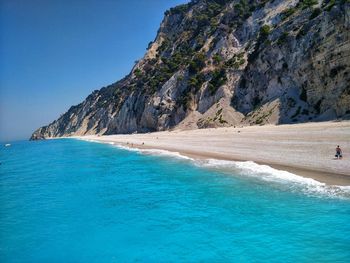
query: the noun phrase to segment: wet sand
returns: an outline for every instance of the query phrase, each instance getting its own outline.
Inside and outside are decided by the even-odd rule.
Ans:
[[[279,125],[236,127],[190,130],[177,130],[142,134],[120,135],[106,135],[100,136],[96,135],[82,136],[77,138],[105,142],[111,142],[130,147],[168,150],[196,158],[207,158],[238,161],[253,161],[259,164],[265,164],[281,170],[285,170],[301,176],[312,178],[330,185],[350,185],[350,120],[340,122],[328,122],[286,125]],[[335,149],[339,144],[343,151],[343,160],[335,160]]]

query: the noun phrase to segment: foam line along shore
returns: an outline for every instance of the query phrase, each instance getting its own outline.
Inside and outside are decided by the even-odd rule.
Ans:
[[[137,152],[141,154],[158,156],[161,157],[174,158],[191,162],[195,165],[200,167],[230,174],[236,176],[243,177],[246,179],[255,179],[286,188],[290,191],[295,192],[301,192],[307,195],[319,197],[349,199],[350,197],[350,185],[343,185],[327,184],[319,180],[319,176],[315,179],[302,172],[302,176],[279,167],[278,168],[263,164],[258,164],[252,161],[238,161],[207,158],[202,156],[161,149],[148,148],[143,145],[134,145],[130,144],[124,145],[109,141],[89,139],[85,138],[75,138],[77,139],[89,142],[107,144],[123,150]],[[293,171],[293,169],[288,169]]]
[[[98,136],[94,135],[75,137],[81,139],[112,143],[131,148],[165,150],[179,153],[186,156],[198,159],[214,159],[230,161],[253,161],[259,164],[268,165],[280,170],[284,170],[305,177],[311,178],[329,185],[350,185],[350,160],[347,156],[350,151],[350,121],[334,122],[314,123],[290,125],[250,127],[237,127],[196,130],[180,130],[143,134]],[[334,150],[337,145],[341,145],[345,157],[341,160],[334,160]]]

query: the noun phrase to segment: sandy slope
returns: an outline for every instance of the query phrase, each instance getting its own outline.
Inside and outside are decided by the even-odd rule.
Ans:
[[[251,160],[259,163],[268,164],[274,167],[290,171],[303,176],[310,177],[329,184],[350,185],[350,120],[341,122],[330,122],[272,126],[261,126],[237,127],[180,131],[180,130],[144,134],[97,136],[85,136],[80,138],[111,142],[136,147],[153,148],[181,152],[179,153],[205,158],[213,158],[229,160]],[[334,160],[335,148],[338,144],[342,147],[344,158],[341,160]]]

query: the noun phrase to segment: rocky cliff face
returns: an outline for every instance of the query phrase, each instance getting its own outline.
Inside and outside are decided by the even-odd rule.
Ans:
[[[194,0],[189,3],[175,7],[166,12],[155,40],[151,42],[145,55],[125,78],[109,86],[93,92],[80,104],[72,107],[58,119],[34,132],[31,139],[90,134],[109,134],[160,131],[175,128],[187,129],[237,125],[260,125],[268,123],[291,123],[348,118],[350,114],[350,4],[348,0],[270,0]]]

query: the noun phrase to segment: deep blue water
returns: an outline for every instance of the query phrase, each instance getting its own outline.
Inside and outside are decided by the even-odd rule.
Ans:
[[[16,142],[10,147],[0,147],[0,262],[237,262],[350,262],[350,199],[341,194],[313,190],[313,185],[307,187],[244,175],[232,170],[203,167],[188,160],[139,153],[120,149],[115,146],[67,139],[32,142]]]

